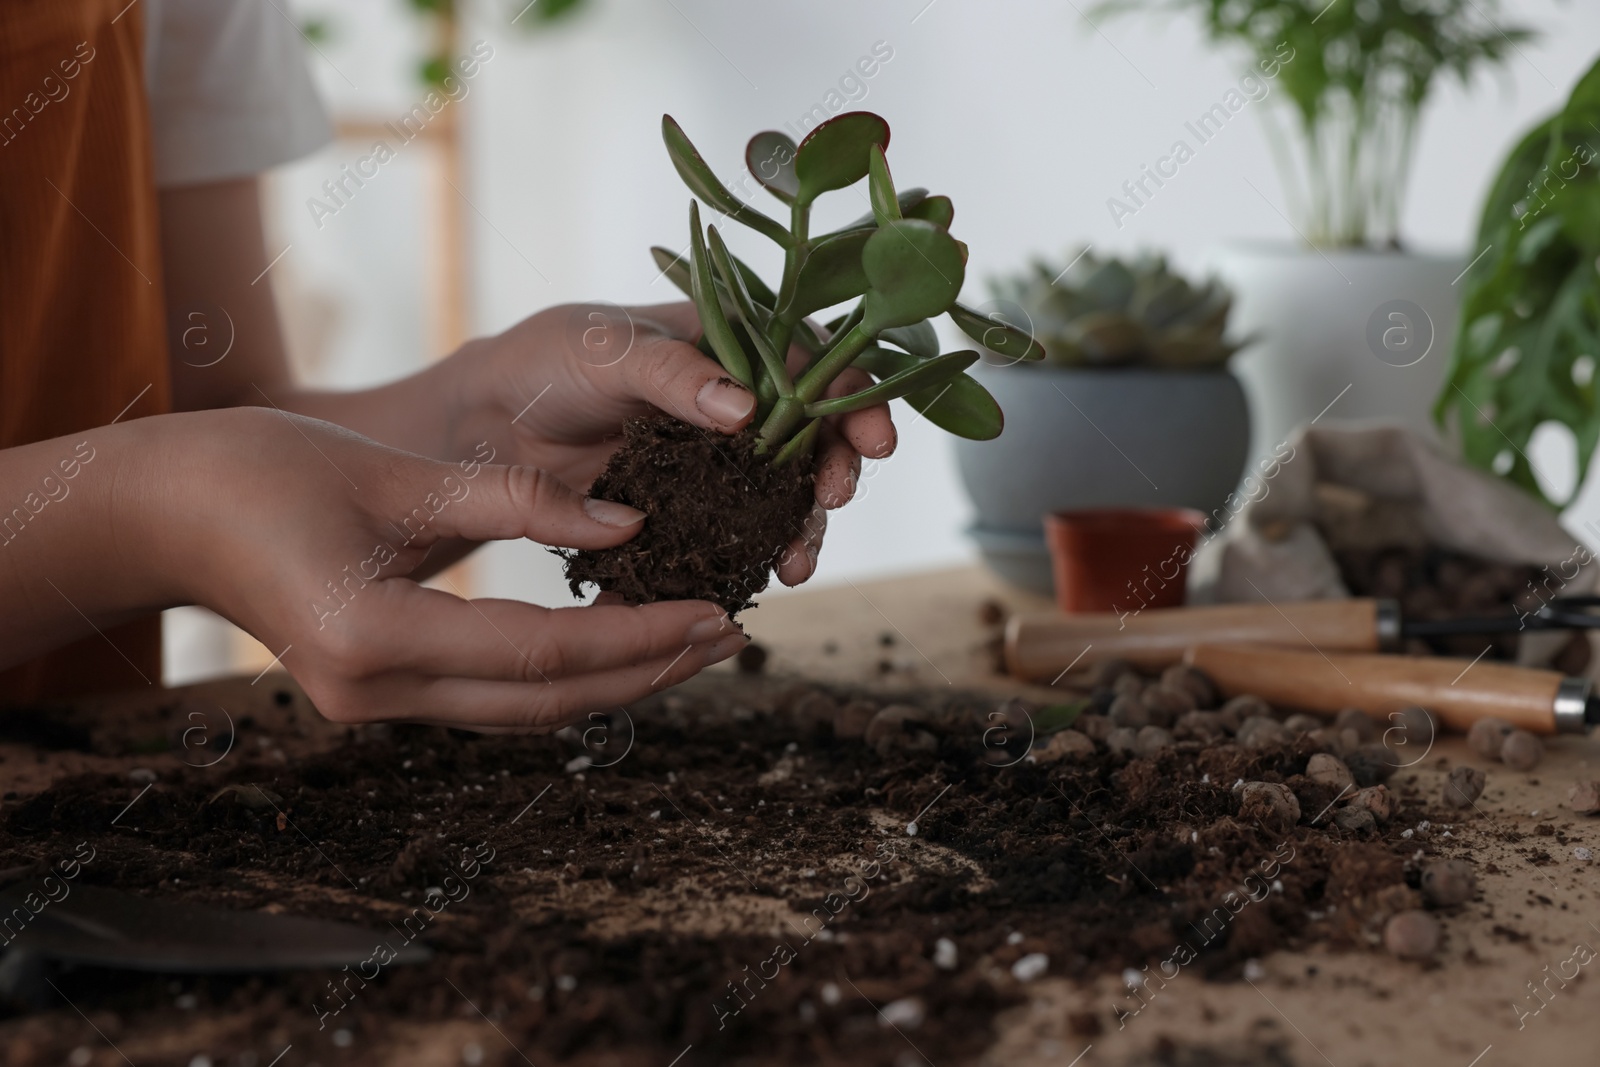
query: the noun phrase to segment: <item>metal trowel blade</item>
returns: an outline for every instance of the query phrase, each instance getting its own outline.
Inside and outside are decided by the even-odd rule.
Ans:
[[[238,973],[351,966],[370,961],[386,943],[393,955],[387,963],[416,963],[432,955],[425,946],[405,943],[403,937],[339,922],[257,912],[236,912],[189,903],[180,904],[145,898],[102,887],[78,885],[61,901],[47,901],[37,913],[28,907],[24,898],[45,899],[38,891],[22,883],[0,890],[0,929],[8,936],[7,947],[64,963],[166,973]]]

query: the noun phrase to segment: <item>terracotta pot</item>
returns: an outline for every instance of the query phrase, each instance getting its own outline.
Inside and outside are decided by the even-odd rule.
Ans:
[[[1057,603],[1064,612],[1134,612],[1147,608],[1180,606],[1184,603],[1187,566],[1206,520],[1202,512],[1184,508],[1158,509],[1098,509],[1054,512],[1044,517],[1045,534],[1051,557]]]
[[[1249,456],[1250,415],[1240,383],[1226,370],[1189,371],[1143,368],[1069,368],[1045,364],[993,365],[980,361],[969,373],[994,395],[1006,417],[1002,436],[986,442],[956,440],[953,445],[962,482],[975,508],[975,522],[966,532],[975,541],[987,566],[1008,582],[1048,595],[1053,587],[1050,558],[1041,526],[1042,517],[1053,511],[1113,508],[1193,508],[1223,518],[1229,494],[1236,490]]]

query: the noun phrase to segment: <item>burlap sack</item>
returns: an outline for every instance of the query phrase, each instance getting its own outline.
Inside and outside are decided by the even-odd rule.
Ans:
[[[1352,422],[1303,427],[1289,442],[1292,452],[1266,477],[1245,480],[1246,501],[1219,542],[1210,599],[1218,601],[1284,601],[1348,597],[1330,549],[1435,546],[1503,563],[1546,567],[1536,593],[1541,599],[1594,592],[1600,565],[1545,505],[1506,481],[1451,458],[1425,439],[1396,425]],[[1564,633],[1523,634],[1519,662],[1544,664],[1566,640]]]

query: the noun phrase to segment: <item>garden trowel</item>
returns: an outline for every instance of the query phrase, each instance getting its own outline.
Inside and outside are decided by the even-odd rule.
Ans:
[[[5,955],[0,971],[15,972],[24,956],[38,961],[165,973],[241,973],[354,966],[372,959],[378,947],[388,942],[392,956],[385,964],[421,962],[431,955],[422,945],[399,944],[395,935],[337,922],[258,912],[237,912],[188,903],[175,903],[136,896],[108,888],[78,884],[59,878],[15,877],[19,872],[4,872],[14,876],[0,891],[0,930],[4,931]],[[49,899],[48,884],[55,884],[60,899]]]

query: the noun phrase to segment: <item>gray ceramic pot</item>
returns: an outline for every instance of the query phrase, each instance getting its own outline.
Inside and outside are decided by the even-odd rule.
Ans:
[[[969,532],[993,570],[1014,584],[1050,594],[1053,584],[1040,518],[1049,511],[1099,507],[1189,507],[1209,514],[1221,507],[1242,476],[1250,444],[1250,416],[1242,388],[1228,371],[1082,370],[1032,364],[1000,367],[981,363],[971,371],[997,399],[1006,416],[1002,436],[990,442],[956,441],[958,468],[979,517]]]

